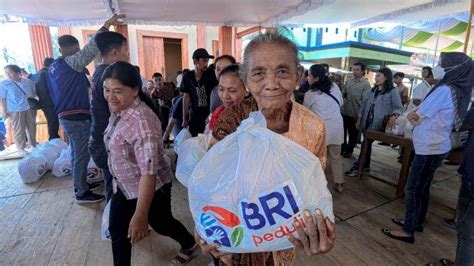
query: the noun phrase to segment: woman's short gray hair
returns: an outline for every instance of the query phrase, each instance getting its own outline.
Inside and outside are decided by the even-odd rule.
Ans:
[[[241,77],[245,80],[247,76],[249,60],[250,60],[250,55],[255,48],[262,44],[266,44],[275,43],[285,47],[290,51],[294,60],[297,69],[299,65],[299,52],[297,46],[290,40],[279,32],[274,30],[263,33],[259,34],[253,39],[249,42],[244,51],[243,58],[243,62],[241,66]]]

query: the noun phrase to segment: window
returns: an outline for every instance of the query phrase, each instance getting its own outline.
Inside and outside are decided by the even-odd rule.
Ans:
[[[337,34],[338,34],[339,31],[337,27],[335,30],[336,35]]]

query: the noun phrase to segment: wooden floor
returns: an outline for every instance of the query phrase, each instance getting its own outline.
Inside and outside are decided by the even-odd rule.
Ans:
[[[17,172],[17,161],[0,161],[0,265],[112,265],[111,243],[100,239],[100,232],[103,204],[77,205],[74,201],[70,177],[56,178],[49,173],[36,183],[27,185],[22,183]],[[361,180],[346,177],[345,194],[333,193],[335,213],[337,217],[337,238],[335,246],[329,254],[308,258],[298,255],[297,265],[423,265],[428,262],[436,262],[442,257],[453,258],[455,253],[456,239],[456,232],[441,224],[442,219],[451,217],[455,209],[459,184],[455,166],[443,165],[436,174],[431,191],[431,202],[424,233],[416,234],[416,243],[412,245],[389,239],[382,234],[380,229],[387,226],[394,227],[389,220],[394,217],[403,217],[405,208],[404,201],[395,198],[395,188],[381,182],[366,178]],[[178,250],[178,246],[174,241],[153,233],[149,237],[143,240],[133,248],[133,265],[168,265]],[[398,153],[390,148],[374,145],[372,171],[385,178],[396,180],[400,166],[396,159]],[[188,208],[186,189],[176,181],[173,187],[173,213],[190,231],[194,227]],[[199,254],[190,265],[208,265],[210,257]],[[344,169],[350,168],[351,159],[344,159]],[[329,172],[328,179],[332,179]]]

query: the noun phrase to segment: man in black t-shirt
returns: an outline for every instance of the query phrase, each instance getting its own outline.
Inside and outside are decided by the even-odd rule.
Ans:
[[[215,57],[207,53],[206,49],[200,48],[195,50],[193,54],[194,70],[187,72],[183,77],[181,84],[180,90],[183,94],[183,128],[188,128],[193,137],[204,132],[206,119],[209,115],[209,102],[211,91],[218,84],[214,71],[208,68],[209,59]]]

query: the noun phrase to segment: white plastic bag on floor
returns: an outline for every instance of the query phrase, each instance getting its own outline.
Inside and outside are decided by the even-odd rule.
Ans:
[[[57,138],[53,139],[47,142],[48,143],[51,145],[55,146],[59,149],[62,150],[68,148],[68,144],[61,139],[60,138]]]
[[[186,140],[192,137],[192,136],[188,129],[186,128],[185,128],[180,131],[180,132],[176,137],[174,141],[174,148],[175,152],[179,155],[179,149],[182,143]]]
[[[23,182],[24,183],[30,183],[35,182],[41,178],[48,170],[47,167],[48,160],[42,155],[38,153],[34,154],[31,154],[21,160],[18,164],[18,171]]]
[[[285,250],[293,247],[286,235],[295,231],[292,225],[293,218],[302,221],[302,214],[305,209],[314,212],[318,207],[326,217],[333,221],[332,197],[328,189],[325,175],[318,158],[303,147],[287,138],[267,129],[265,119],[260,112],[254,112],[248,119],[244,120],[236,132],[228,136],[210,149],[195,168],[189,181],[188,188],[190,207],[197,231],[202,238],[209,243],[218,243],[222,252],[243,253]]]
[[[99,167],[97,166],[96,165],[92,159],[90,159],[90,160],[87,167],[87,179],[88,183],[94,183],[99,182],[103,180],[103,176],[102,175]]]
[[[67,148],[62,150],[60,155],[58,159],[55,161],[53,166],[52,173],[54,176],[59,177],[65,176],[71,174],[72,170],[72,165],[70,151],[71,153],[70,148]]]
[[[103,212],[102,218],[101,231],[101,236],[102,240],[111,240],[111,236],[109,230],[109,224],[110,210],[111,200],[109,200]]]
[[[62,149],[59,147],[55,145],[53,145],[47,142],[46,142],[39,145],[34,149],[33,153],[43,155],[47,160],[47,170],[52,170],[54,165],[54,163],[59,157],[61,153]]]
[[[188,186],[188,182],[194,169],[205,154],[208,149],[210,139],[212,135],[210,134],[199,134],[199,136],[188,139],[181,144],[180,150],[180,154],[178,158],[175,175],[180,183],[187,187]]]

